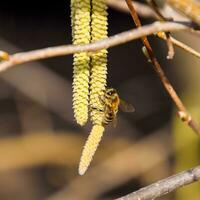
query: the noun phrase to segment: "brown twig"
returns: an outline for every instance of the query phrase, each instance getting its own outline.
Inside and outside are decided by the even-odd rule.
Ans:
[[[67,55],[79,52],[88,51],[96,51],[101,49],[105,49],[125,43],[139,38],[144,36],[153,34],[160,31],[165,31],[163,32],[169,31],[173,32],[174,31],[181,31],[186,30],[194,32],[192,31],[194,30],[189,27],[178,23],[170,22],[162,22],[164,23],[159,22],[155,22],[155,23],[141,27],[140,29],[135,29],[117,34],[106,39],[93,43],[85,45],[66,45],[54,47],[51,47],[38,50],[28,51],[30,52],[19,53],[12,55],[11,55],[9,60],[4,62],[0,63],[0,72],[4,71],[16,65],[21,64],[28,62],[47,58],[59,56]]]
[[[165,195],[181,187],[192,183],[196,181],[200,180],[200,166],[199,166],[192,169],[187,170],[178,174],[159,181],[155,183],[141,189],[135,192],[131,193],[127,195],[117,199],[118,200],[148,200],[157,198]]]
[[[142,36],[142,41],[144,45],[145,46],[151,62],[155,71],[159,77],[165,88],[177,107],[179,111],[178,112],[180,119],[188,124],[193,130],[195,132],[199,135],[200,135],[200,128],[196,122],[195,123],[191,116],[187,111],[184,105],[174,89],[170,82],[166,76],[157,59],[155,56],[150,44],[146,36]],[[140,20],[132,3],[132,0],[125,0],[128,6],[132,17],[135,23],[137,28],[141,28],[142,25],[141,24]]]

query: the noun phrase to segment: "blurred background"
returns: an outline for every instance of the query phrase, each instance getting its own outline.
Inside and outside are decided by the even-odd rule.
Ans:
[[[138,40],[109,49],[108,74],[108,84],[118,90],[121,97],[135,106],[137,112],[129,114],[119,112],[118,123],[117,127],[108,126],[106,132],[87,173],[82,177],[78,175],[78,165],[82,149],[91,128],[90,122],[86,127],[79,127],[74,120],[72,108],[72,91],[71,87],[72,77],[72,56],[65,56],[29,63],[15,67],[5,72],[0,74],[0,200],[7,200],[65,200],[99,199],[104,200],[113,199],[129,193],[153,182],[185,169],[198,165],[200,161],[200,146],[198,137],[184,124],[177,118],[174,106],[157,76],[141,51],[142,43]],[[46,2],[34,1],[1,2],[0,11],[0,49],[12,53],[71,43],[70,6],[70,1]],[[164,70],[188,109],[196,120],[200,122],[200,99],[199,86],[200,60],[176,48],[174,60],[167,60],[167,47],[165,43],[154,37],[150,37],[156,54]],[[125,13],[109,8],[109,36],[127,30],[134,27],[131,17]],[[161,198],[163,200],[192,200],[200,200],[200,184],[196,183]],[[173,36],[200,51],[199,38],[187,33],[180,33]],[[143,24],[151,23],[153,19],[142,18]]]

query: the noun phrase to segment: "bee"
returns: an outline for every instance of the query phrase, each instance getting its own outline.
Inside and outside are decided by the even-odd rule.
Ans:
[[[123,111],[126,112],[134,112],[135,110],[135,108],[130,104],[121,99],[120,98],[116,90],[117,89],[111,88],[107,88],[104,94],[104,97],[102,98],[100,98],[101,103],[103,104],[104,108],[103,112],[104,114],[102,125],[104,125],[104,126],[110,123],[111,122],[113,122],[114,127],[116,126],[117,122],[117,115],[119,108]]]

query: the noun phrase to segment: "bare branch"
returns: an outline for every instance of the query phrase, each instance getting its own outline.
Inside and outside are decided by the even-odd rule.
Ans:
[[[138,14],[142,17],[150,18],[154,18],[158,19],[158,16],[155,11],[152,10],[152,8],[145,4],[137,2],[132,2]],[[167,5],[166,5],[161,9],[161,13],[165,16],[171,17],[172,15],[175,20],[186,21],[190,21],[190,19],[185,16],[184,16],[177,12],[169,6]],[[123,0],[106,0],[108,5],[110,7],[125,13],[129,13],[129,10],[127,6],[126,7],[126,2]]]
[[[181,187],[192,183],[196,181],[200,180],[200,166],[199,166],[192,169],[187,170],[178,174],[159,181],[155,183],[141,189],[135,192],[129,194],[123,197],[116,199],[119,200],[148,200],[157,198],[165,195]]]
[[[173,43],[171,40],[171,36],[170,32],[166,32],[165,34],[166,38],[166,42],[168,47],[168,52],[167,59],[173,59],[175,53]],[[167,18],[161,13],[159,8],[156,2],[154,1],[156,0],[148,0],[148,2],[149,4],[156,13],[157,14],[160,21],[173,21],[173,19]]]
[[[144,17],[148,17],[157,18],[157,15],[156,14],[149,6],[142,3],[136,2],[134,2],[134,5],[139,15],[143,16]],[[106,0],[108,5],[109,6],[117,10],[125,12],[127,12],[128,14],[129,10],[126,4],[123,0]]]
[[[176,46],[180,48],[189,53],[198,58],[200,58],[200,53],[195,50],[187,45],[174,38],[171,36],[170,35],[171,41],[175,46]],[[157,34],[157,36],[161,39],[166,40],[166,39],[165,35],[161,34]]]
[[[72,54],[77,52],[88,51],[96,51],[101,49],[105,49],[132,41],[144,36],[153,34],[160,31],[165,31],[163,32],[170,31],[170,32],[177,31],[184,31],[182,30],[194,31],[191,28],[182,24],[171,22],[156,22],[149,25],[144,26],[138,29],[135,29],[117,34],[106,39],[93,43],[85,45],[66,45],[54,47],[51,47],[38,50],[28,51],[30,52],[19,53],[12,55],[11,55],[9,60],[4,62],[0,63],[0,72],[4,71],[11,67],[16,65],[21,64],[28,62],[47,58],[66,55]]]
[[[186,20],[185,18],[181,18],[174,10],[167,8],[169,9],[162,9],[156,14],[155,10],[154,10],[150,7],[144,4],[137,2],[133,2],[133,4],[137,12],[140,16],[145,17],[159,18],[160,14],[161,14],[163,18],[164,15],[171,16],[172,16],[178,19],[179,20]],[[129,11],[125,1],[123,0],[107,0],[107,4],[111,7],[120,11],[128,13]],[[200,54],[196,51],[190,47],[181,42],[177,40],[171,36],[170,39],[170,43],[172,43],[178,47],[181,48],[187,52],[188,52],[197,57],[200,58]],[[169,44],[169,51],[170,55],[174,55],[173,54],[173,52],[171,44]],[[165,39],[167,38],[163,37],[158,36],[162,39],[167,40]],[[199,32],[197,31],[193,34],[197,34]],[[173,12],[172,14],[170,13],[169,15],[169,12]],[[169,19],[167,18],[165,17],[165,19]],[[169,56],[171,57],[173,56]]]
[[[199,135],[200,135],[200,126],[194,120],[188,112],[183,103],[177,94],[175,90],[170,82],[166,76],[162,68],[154,54],[153,50],[146,36],[142,36],[141,39],[145,47],[146,47],[147,53],[149,55],[149,59],[151,62],[155,71],[159,77],[163,85],[170,96],[174,102],[178,109],[178,115],[182,121],[186,122],[192,129],[195,132]],[[132,3],[132,0],[125,0],[129,8],[130,12],[130,13],[137,28],[141,28],[142,26],[140,20]]]

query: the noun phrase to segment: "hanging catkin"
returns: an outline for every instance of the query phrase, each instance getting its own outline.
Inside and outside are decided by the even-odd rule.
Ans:
[[[107,74],[107,50],[103,49],[92,54],[91,59],[91,71],[90,92],[90,101],[91,113],[91,117],[93,124],[96,124],[101,125],[102,123],[103,112],[102,114],[103,107],[101,100],[100,102],[100,97],[103,97],[105,91]],[[92,12],[91,33],[91,41],[94,42],[103,39],[107,37],[107,8],[106,1],[104,0],[92,0]]]
[[[89,87],[90,65],[90,59],[89,55],[85,52],[80,52],[82,53],[75,53],[74,55],[74,59],[73,63],[74,67],[73,74],[73,103],[74,115],[76,120],[78,124],[83,125],[87,122],[88,117]],[[71,0],[71,12],[72,26],[72,30],[73,44],[86,44],[90,43],[90,37],[91,39],[90,32],[90,23],[91,19],[90,15],[91,9],[90,4],[90,0]]]
[[[106,85],[107,71],[107,51],[108,50],[104,49],[91,54],[91,59],[90,94],[91,119],[94,125],[84,147],[81,158],[79,166],[79,174],[82,175],[84,174],[90,164],[100,142],[103,135],[105,129],[102,125],[102,123],[104,112],[103,113],[104,106],[100,100],[104,95]],[[92,7],[91,36],[91,41],[94,42],[107,37],[107,8],[105,0],[91,0],[92,4],[91,9]]]
[[[88,138],[84,147],[81,157],[79,165],[79,174],[82,175],[85,173],[88,168],[98,146],[99,142],[100,142],[103,135],[104,129],[104,127],[100,125],[94,125]]]

